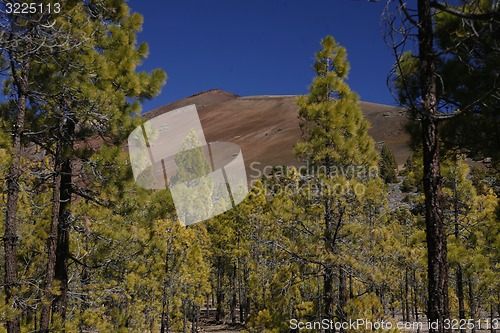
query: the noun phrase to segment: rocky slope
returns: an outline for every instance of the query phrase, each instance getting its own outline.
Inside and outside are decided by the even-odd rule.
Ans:
[[[222,141],[232,142],[238,144],[242,150],[247,170],[247,176],[252,179],[267,166],[282,165],[300,165],[300,161],[294,156],[292,149],[295,144],[300,138],[299,120],[297,114],[296,96],[249,96],[243,97],[217,89],[213,89],[177,101],[143,114],[144,118],[150,119],[160,114],[188,105],[196,104],[207,142]],[[361,107],[365,116],[372,126],[369,131],[379,147],[384,143],[389,146],[395,155],[398,164],[403,165],[410,153],[408,145],[408,136],[403,129],[407,119],[404,111],[396,107],[365,102],[361,102]]]

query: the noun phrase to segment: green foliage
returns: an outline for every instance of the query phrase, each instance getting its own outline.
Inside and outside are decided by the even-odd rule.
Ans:
[[[89,236],[89,217],[79,214],[83,200],[97,212],[108,214],[95,217],[98,222],[120,221],[119,215],[110,214],[109,209],[119,200],[130,172],[124,163],[124,152],[119,145],[138,122],[139,102],[158,94],[167,77],[161,69],[150,73],[135,71],[147,54],[147,45],[137,45],[136,34],[141,30],[142,16],[130,13],[125,1],[105,1],[89,2],[61,1],[64,15],[55,15],[53,25],[39,26],[40,22],[23,22],[14,15],[8,18],[2,28],[2,45],[21,43],[15,52],[7,53],[11,59],[10,78],[5,81],[4,89],[9,99],[1,108],[1,126],[7,129],[12,128],[17,116],[16,96],[21,96],[19,85],[15,85],[15,74],[22,64],[28,86],[25,93],[28,99],[25,131],[22,144],[29,159],[21,164],[22,176],[19,182],[24,193],[18,200],[18,213],[20,241],[18,253],[19,261],[25,262],[26,267],[19,267],[21,283],[19,302],[27,313],[26,324],[32,326],[42,303],[46,305],[67,291],[62,280],[51,281],[47,276],[54,276],[54,270],[48,268],[47,251],[53,263],[54,248],[46,245],[48,239],[62,239],[63,230],[69,234],[65,241],[69,246],[69,254],[64,253],[62,265],[68,267],[68,261],[82,266],[74,269],[75,276],[84,276],[80,282],[87,285],[98,284],[89,277],[87,260],[95,260],[95,267],[106,266],[101,249],[114,241],[119,244],[119,235],[94,225],[97,257],[92,257],[86,243],[79,243],[80,233]],[[86,309],[92,302],[89,290],[83,289],[82,296],[90,301],[82,300],[81,313],[94,314],[101,325],[93,322],[92,326],[105,331],[113,331],[112,320],[109,313],[98,308]],[[51,329],[75,331],[76,316],[73,312],[67,320],[54,312]],[[117,287],[110,282],[94,290],[104,299],[105,289]],[[34,24],[31,29],[16,31],[24,24]],[[59,235],[53,232],[54,221],[59,221]],[[36,56],[22,54],[27,50],[37,49]],[[16,34],[4,33],[10,27]],[[4,139],[1,135],[0,142],[3,148]],[[81,320],[92,320],[80,315]],[[11,37],[18,40],[4,40]]]
[[[264,209],[259,210],[258,226],[260,231],[253,238],[259,241],[253,247],[260,257],[255,258],[255,269],[250,276],[250,291],[255,304],[248,321],[247,330],[252,331],[284,331],[288,322],[291,318],[306,321],[328,318],[335,307],[338,316],[356,316],[356,312],[345,302],[339,301],[340,285],[345,284],[347,278],[358,281],[350,285],[349,294],[362,294],[389,283],[382,267],[392,260],[388,257],[397,242],[391,234],[391,221],[384,217],[383,211],[387,210],[383,182],[371,173],[378,160],[373,141],[367,134],[368,124],[362,115],[356,94],[352,93],[345,82],[349,66],[347,62],[345,49],[336,44],[332,37],[326,37],[322,42],[323,49],[317,53],[314,68],[317,74],[310,89],[311,94],[298,98],[299,112],[303,137],[294,150],[301,158],[310,162],[313,168],[301,174],[294,168],[288,168],[287,172],[274,174],[256,186],[266,194],[267,201]],[[326,298],[326,288],[331,288],[336,301],[325,306]],[[333,276],[331,280],[326,279],[327,272]]]
[[[397,169],[398,167],[394,155],[390,149],[390,148],[384,145],[381,151],[381,158],[379,163],[380,177],[387,183],[393,183],[397,182]]]
[[[168,332],[193,331],[207,309],[218,322],[244,323],[243,330],[250,332],[288,332],[289,319],[312,321],[325,318],[326,288],[331,287],[333,318],[379,320],[401,315],[411,320],[412,313],[421,314],[426,304],[426,242],[422,211],[422,161],[419,154],[412,155],[405,166],[403,187],[408,193],[405,202],[390,203],[383,180],[370,173],[378,163],[373,141],[367,134],[368,124],[362,115],[357,97],[345,83],[349,68],[345,51],[331,36],[324,39],[314,65],[316,76],[307,95],[298,99],[303,137],[294,150],[304,160],[312,161],[313,169],[300,173],[294,167],[255,182],[247,198],[234,209],[204,222],[186,227],[179,225],[169,190],[152,192],[134,185],[127,155],[119,144],[130,128],[138,124],[139,101],[156,95],[165,78],[164,72],[137,73],[136,69],[147,53],[146,45],[136,45],[135,37],[142,23],[141,16],[129,12],[125,1],[71,2],[66,15],[55,22],[73,38],[85,40],[74,48],[33,66],[36,70],[31,75],[33,88],[48,95],[32,99],[29,129],[40,134],[33,148],[40,158],[21,160],[23,173],[19,203],[19,294],[22,300],[22,331],[35,331],[39,316],[47,264],[46,247],[51,217],[53,184],[50,177],[55,169],[54,149],[68,138],[62,129],[70,120],[76,124],[73,137],[60,147],[75,166],[73,184],[75,191],[71,208],[69,254],[70,294],[66,321],[55,313],[50,328],[55,331],[130,332],[158,332],[162,326]],[[447,228],[450,266],[462,265],[467,290],[477,302],[474,312],[478,315],[499,304],[500,234],[498,198],[492,189],[494,177],[484,171],[472,170],[461,159],[448,157],[443,166],[443,207]],[[209,173],[202,149],[192,149],[176,157],[180,166],[177,180],[184,182]],[[384,146],[379,164],[384,180],[391,181],[396,168],[392,152]],[[0,135],[0,178],[4,179],[9,164],[10,140],[4,129]],[[0,320],[16,315],[0,292]],[[2,128],[9,128],[12,118],[10,101],[2,106]],[[402,68],[410,74],[419,66],[410,55]],[[62,284],[57,280],[50,289],[54,297],[62,293]],[[185,143],[185,148],[198,145],[192,132]],[[456,300],[455,282],[450,287],[451,300]],[[327,271],[332,276],[331,285],[326,284]],[[469,299],[466,303],[467,311],[474,311]],[[0,200],[0,210],[5,211],[5,201]]]
[[[446,222],[448,238],[448,257],[451,275],[450,292],[452,313],[458,317],[458,310],[456,268],[459,264],[463,273],[462,282],[464,289],[476,299],[486,299],[489,294],[499,286],[497,282],[499,272],[496,264],[498,249],[492,245],[498,242],[497,238],[499,225],[496,210],[498,206],[498,198],[485,182],[478,182],[472,175],[470,168],[460,156],[449,156],[442,162],[443,188],[443,211]],[[421,194],[422,162],[420,158],[412,157],[406,165],[404,186],[411,191],[408,202],[411,208],[412,219],[422,219],[423,212],[421,208],[423,199]],[[407,243],[413,247],[425,241],[423,226],[416,223],[412,228],[408,229],[410,237]],[[469,298],[465,297],[465,306],[471,317],[478,315],[484,305],[471,303]],[[421,254],[424,247],[418,246],[418,250]],[[476,313],[470,313],[473,305]],[[411,254],[408,258],[415,257]]]
[[[321,43],[323,49],[316,54],[316,60],[313,67],[317,75],[309,89],[310,95],[298,97],[299,114],[303,136],[302,140],[295,147],[296,154],[306,160],[314,161],[318,165],[324,165],[330,163],[341,166],[356,165],[372,166],[377,160],[373,139],[367,134],[368,123],[363,117],[359,104],[359,97],[349,87],[345,82],[347,78],[349,67],[345,48],[337,44],[333,37],[327,36]]]
[[[500,39],[496,32],[500,27],[500,22],[498,18],[489,20],[477,20],[472,24],[467,24],[460,18],[445,12],[440,12],[436,17],[436,39],[440,49],[449,50],[439,66],[439,75],[443,86],[441,98],[448,104],[459,110],[460,115],[443,124],[443,134],[449,147],[457,146],[468,151],[469,155],[477,158],[492,157],[495,161],[499,160],[500,153],[497,142],[500,137],[499,106],[498,99],[500,92],[497,83],[497,70],[500,65],[500,53],[498,47]],[[494,10],[498,11],[497,4],[491,0],[482,0],[469,2],[459,9],[469,14],[479,14]]]
[[[439,124],[440,135],[443,139],[443,148],[450,149],[459,148],[473,158],[480,159],[491,157],[498,162],[499,154],[498,143],[500,138],[499,127],[499,103],[500,89],[497,83],[497,70],[500,65],[500,55],[498,47],[500,40],[496,32],[500,26],[500,21],[496,18],[489,20],[467,20],[446,11],[437,11],[435,15],[435,47],[438,55],[436,61],[437,92],[436,99],[438,110],[446,120]],[[392,85],[398,97],[399,104],[411,110],[414,119],[419,119],[421,106],[420,101],[419,60],[410,50],[402,54],[396,67],[396,77]],[[477,0],[465,2],[455,7],[450,4],[446,5],[468,15],[484,14],[498,9],[492,0]],[[411,121],[409,128],[414,141],[421,142],[421,133],[418,122]]]
[[[405,164],[403,175],[405,176],[403,181],[402,188],[401,188],[403,192],[411,192],[415,191],[422,192],[423,190],[423,182],[422,184],[423,175],[422,160],[421,151],[417,151],[410,155]]]

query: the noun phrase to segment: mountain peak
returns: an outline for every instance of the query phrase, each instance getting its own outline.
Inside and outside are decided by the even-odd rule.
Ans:
[[[221,95],[230,96],[239,97],[239,95],[231,93],[232,92],[225,91],[221,89],[216,88],[212,88],[214,89],[211,89],[194,94],[186,98],[192,98],[197,96],[206,95]]]
[[[142,115],[145,119],[151,119],[159,115],[169,111],[189,105],[195,104],[198,109],[224,102],[230,100],[239,98],[239,95],[216,88],[200,92],[190,96],[168,104],[147,112]]]

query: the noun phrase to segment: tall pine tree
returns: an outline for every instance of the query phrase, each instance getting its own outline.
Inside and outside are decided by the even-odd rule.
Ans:
[[[350,70],[345,49],[337,43],[333,37],[328,36],[321,41],[322,49],[316,55],[314,66],[316,75],[310,88],[310,94],[298,98],[299,116],[301,123],[302,137],[295,147],[296,154],[311,165],[319,181],[323,236],[324,248],[327,255],[324,265],[323,288],[323,296],[324,318],[334,319],[334,301],[335,271],[338,275],[338,293],[337,316],[341,320],[345,319],[344,309],[347,303],[345,268],[334,260],[339,251],[339,232],[344,222],[349,199],[342,195],[338,196],[337,190],[348,193],[354,191],[349,186],[349,182],[361,174],[363,179],[369,175],[369,170],[377,164],[377,154],[374,148],[374,141],[367,133],[368,123],[364,118],[360,108],[358,95],[350,90],[345,81]]]

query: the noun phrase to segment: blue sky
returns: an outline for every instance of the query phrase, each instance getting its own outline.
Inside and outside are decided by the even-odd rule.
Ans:
[[[216,0],[152,1],[130,0],[128,4],[133,11],[141,13],[144,17],[143,31],[139,35],[139,41],[148,43],[151,53],[140,68],[146,70],[161,68],[167,72],[168,80],[161,94],[153,100],[144,103],[143,112],[208,89],[218,88],[242,95],[305,94],[314,76],[312,69],[314,54],[320,47],[319,42],[325,35],[331,35],[347,49],[351,70],[348,82],[364,101],[396,105],[386,85],[386,79],[394,60],[390,50],[384,43],[380,18],[386,1],[372,2],[365,0],[258,0],[250,1],[230,0]]]

